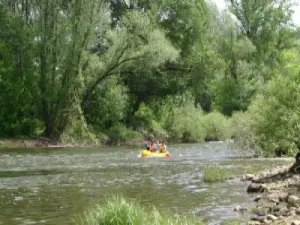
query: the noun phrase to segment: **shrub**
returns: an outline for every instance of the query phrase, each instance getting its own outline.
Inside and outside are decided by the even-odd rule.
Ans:
[[[120,144],[120,142],[131,141],[137,141],[141,139],[142,138],[140,134],[130,128],[128,128],[124,125],[120,123],[118,123],[111,127],[107,133],[109,137],[112,144]]]
[[[202,123],[201,118],[203,114],[202,110],[198,108],[195,108],[193,104],[189,104],[184,107],[176,108],[174,110],[174,114],[167,119],[164,127],[168,131],[170,139],[173,140],[187,142],[203,142],[205,137],[205,130]]]
[[[300,148],[300,135],[299,137],[300,129],[300,113],[299,115],[300,107],[300,103],[299,82],[296,77],[276,77],[268,83],[262,95],[258,96],[250,107],[249,110],[250,115],[253,122],[253,131],[259,145],[263,150],[266,155],[294,155],[298,145]]]
[[[225,116],[218,112],[212,112],[202,117],[202,121],[205,131],[205,140],[207,141],[211,141],[224,140],[228,138],[230,138],[231,135],[229,131],[229,121]]]
[[[231,133],[233,140],[234,138],[234,145],[241,150],[245,150],[246,151],[254,153],[252,154],[260,155],[261,153],[261,149],[257,141],[257,138],[254,132],[254,122],[251,116],[248,112],[235,112],[231,118],[230,119],[230,135]]]
[[[150,209],[141,207],[141,205],[131,201],[127,201],[123,198],[116,197],[107,201],[103,206],[97,205],[93,208],[86,212],[84,217],[83,217],[76,223],[79,225],[193,225],[200,225],[203,223],[193,218],[174,216],[170,216],[163,214],[154,208]]]

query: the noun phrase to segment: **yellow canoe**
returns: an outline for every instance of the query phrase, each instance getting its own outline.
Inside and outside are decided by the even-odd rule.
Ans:
[[[141,156],[144,157],[169,157],[171,156],[169,152],[168,151],[164,153],[155,152],[147,151],[149,150],[144,150],[141,152]]]

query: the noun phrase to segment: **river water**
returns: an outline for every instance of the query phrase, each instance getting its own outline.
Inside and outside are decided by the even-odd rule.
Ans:
[[[252,159],[245,157],[245,153],[239,153],[230,149],[224,142],[212,142],[204,144],[185,144],[169,146],[168,150],[172,153],[172,158],[138,158],[139,147],[128,148],[114,147],[83,149],[0,149],[0,224],[9,225],[43,224],[48,225],[65,225],[74,224],[74,217],[80,215],[91,206],[96,203],[100,203],[107,197],[114,195],[120,195],[127,198],[139,200],[142,204],[154,206],[163,212],[183,214],[193,214],[202,219],[208,224],[221,224],[231,220],[238,220],[243,222],[247,220],[248,214],[241,214],[233,211],[234,207],[238,205],[248,207],[252,205],[253,197],[246,193],[247,183],[235,179],[220,183],[209,184],[203,181],[203,169],[209,165],[216,164],[224,168],[233,176],[242,174],[252,169],[265,168],[291,163],[291,160],[273,159]]]

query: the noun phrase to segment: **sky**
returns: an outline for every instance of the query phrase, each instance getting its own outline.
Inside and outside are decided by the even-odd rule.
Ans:
[[[299,3],[294,7],[294,12],[293,19],[294,23],[298,25],[299,27],[300,25],[300,1],[298,0]],[[225,0],[211,0],[216,3],[219,9],[224,9],[226,7]]]

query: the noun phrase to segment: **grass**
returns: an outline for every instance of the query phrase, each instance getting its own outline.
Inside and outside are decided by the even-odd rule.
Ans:
[[[76,222],[77,225],[203,225],[202,222],[193,217],[174,216],[170,216],[163,213],[154,208],[146,208],[135,202],[126,200],[120,197],[114,197],[106,201],[104,205],[97,205],[92,208],[86,212],[83,217],[79,218]]]
[[[213,166],[208,166],[204,169],[204,173],[203,180],[206,182],[211,183],[220,182],[224,181],[228,179],[228,172],[224,169],[219,166],[215,165],[211,165]]]

